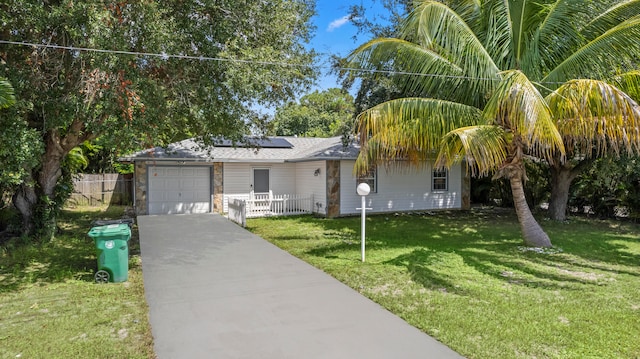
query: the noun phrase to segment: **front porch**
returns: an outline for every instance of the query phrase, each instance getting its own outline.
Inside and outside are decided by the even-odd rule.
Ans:
[[[257,193],[239,194],[225,196],[225,200],[228,208],[227,217],[240,225],[245,226],[247,218],[253,218],[273,216],[281,216],[306,214],[314,212],[314,200],[313,195],[283,194],[275,196],[271,190],[267,193]]]

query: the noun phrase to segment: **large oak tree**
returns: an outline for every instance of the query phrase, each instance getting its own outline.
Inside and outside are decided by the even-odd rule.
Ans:
[[[8,78],[15,88],[17,101],[12,112],[2,114],[2,127],[12,126],[25,133],[37,133],[32,148],[42,147],[43,151],[34,151],[35,162],[25,162],[19,185],[15,186],[14,204],[22,215],[25,233],[44,228],[50,231],[55,220],[56,193],[64,157],[83,141],[101,137],[101,141],[121,150],[157,145],[181,135],[194,135],[205,141],[216,135],[238,140],[253,125],[260,125],[261,116],[257,109],[281,104],[309,85],[315,74],[313,63],[314,53],[303,46],[310,36],[309,18],[313,13],[313,2],[305,0],[278,0],[266,2],[225,0],[166,0],[160,1],[94,0],[7,0],[0,3],[0,21],[3,25],[0,34],[0,75]],[[34,45],[20,45],[7,42],[26,42]],[[97,49],[110,51],[90,51],[86,49]]]

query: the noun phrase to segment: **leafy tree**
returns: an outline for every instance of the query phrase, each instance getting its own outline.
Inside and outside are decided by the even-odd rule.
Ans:
[[[379,2],[387,11],[386,15],[371,16],[368,12],[367,8],[364,4],[354,5],[350,6],[350,18],[351,22],[358,30],[358,34],[367,34],[373,37],[388,37],[392,36],[397,32],[402,21],[413,8],[413,0],[375,0],[371,3]]]
[[[182,135],[196,135],[204,141],[211,141],[216,135],[238,140],[252,126],[261,126],[264,118],[253,109],[281,104],[309,85],[316,73],[312,65],[315,54],[302,46],[310,37],[309,19],[313,12],[313,2],[304,0],[279,0],[266,2],[221,0],[192,0],[142,1],[112,0],[90,1],[7,0],[0,3],[1,40],[36,44],[29,46],[3,43],[0,48],[0,75],[8,78],[15,86],[17,101],[13,114],[2,117],[2,123],[16,126],[17,138],[31,138],[31,143],[24,142],[36,156],[36,163],[24,163],[25,174],[15,192],[14,204],[21,214],[25,233],[44,228],[49,235],[55,222],[53,207],[61,205],[55,189],[62,175],[62,161],[71,150],[85,141],[100,137],[102,145],[122,151],[163,144]],[[87,51],[82,48],[126,51],[133,54]],[[277,65],[284,58],[288,65]]]
[[[358,35],[353,37],[355,41],[357,37],[364,35],[369,38],[394,36],[399,30],[402,20],[412,10],[413,1],[405,0],[375,0],[371,3],[379,2],[387,11],[387,15],[372,15],[364,4],[350,6],[350,21],[358,30]],[[400,86],[395,85],[393,76],[379,75],[375,77],[369,76],[365,73],[358,74],[361,80],[357,85],[358,88],[354,102],[357,114],[369,108],[386,101],[402,97],[410,97],[412,94],[401,93]],[[343,88],[348,89],[354,87],[355,77],[339,69],[346,66],[344,59],[335,56],[333,60],[334,71],[341,78]],[[392,70],[392,63],[388,69]]]
[[[577,177],[571,188],[569,204],[582,212],[590,212],[600,217],[612,217],[622,214],[637,220],[640,213],[640,157],[624,155],[617,159],[609,157],[596,159],[593,164]]]
[[[290,102],[283,106],[277,109],[273,123],[275,135],[284,136],[328,137],[338,135],[344,132],[344,129],[351,129],[354,110],[353,97],[345,91],[337,88],[332,88],[321,92],[315,91],[302,97],[298,102]]]
[[[6,120],[15,108],[9,108],[16,103],[14,90],[10,83],[4,79],[0,77],[0,128],[3,128],[0,132],[0,163],[0,193],[3,203],[1,203],[0,208],[5,206],[5,194],[10,193],[21,183],[27,178],[27,167],[37,164],[37,156],[41,153],[41,148],[37,145],[38,141],[38,137],[36,131],[31,131],[20,123],[16,123]]]
[[[465,158],[473,174],[494,173],[494,178],[504,178],[509,181],[525,244],[546,247],[551,246],[551,241],[532,215],[526,201],[523,184],[527,180],[524,159],[532,157],[548,161],[553,166],[569,163],[564,155],[587,157],[612,151],[637,151],[640,147],[638,128],[640,117],[634,101],[620,89],[605,81],[634,68],[634,59],[640,48],[640,19],[636,15],[640,2],[589,1],[585,0],[535,2],[520,0],[508,1],[489,0],[485,1],[422,1],[407,18],[398,38],[376,38],[359,47],[348,57],[351,65],[375,70],[393,63],[393,68],[402,70],[403,90],[420,96],[389,101],[364,111],[358,118],[362,149],[356,165],[357,172],[365,172],[370,165],[405,160],[415,163],[432,158],[437,151],[437,165],[448,166]],[[637,77],[626,76],[628,89],[638,89]]]

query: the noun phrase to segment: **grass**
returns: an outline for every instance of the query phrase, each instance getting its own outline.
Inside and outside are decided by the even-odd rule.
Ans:
[[[51,242],[32,244],[6,243],[0,250],[0,358],[154,358],[153,346],[143,286],[137,231],[134,227],[130,243],[129,281],[121,283],[95,284],[93,275],[97,266],[94,242],[86,235],[94,219],[121,218],[123,207],[95,208],[86,207],[65,210],[59,221],[60,232]]]
[[[542,222],[555,246],[552,250],[537,252],[523,247],[517,222],[512,212],[497,209],[488,211],[427,213],[371,216],[367,221],[366,264],[360,261],[360,218],[324,219],[309,217],[271,218],[248,220],[248,229],[328,273],[468,358],[640,358],[640,228],[636,224],[575,218],[566,223]]]

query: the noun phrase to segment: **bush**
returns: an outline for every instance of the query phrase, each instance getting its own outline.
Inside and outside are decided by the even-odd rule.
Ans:
[[[602,158],[595,161],[591,168],[585,171],[575,180],[570,193],[569,205],[581,212],[591,213],[603,218],[610,218],[621,215],[625,215],[635,218],[640,217],[640,159],[632,156],[623,156],[619,158]]]

